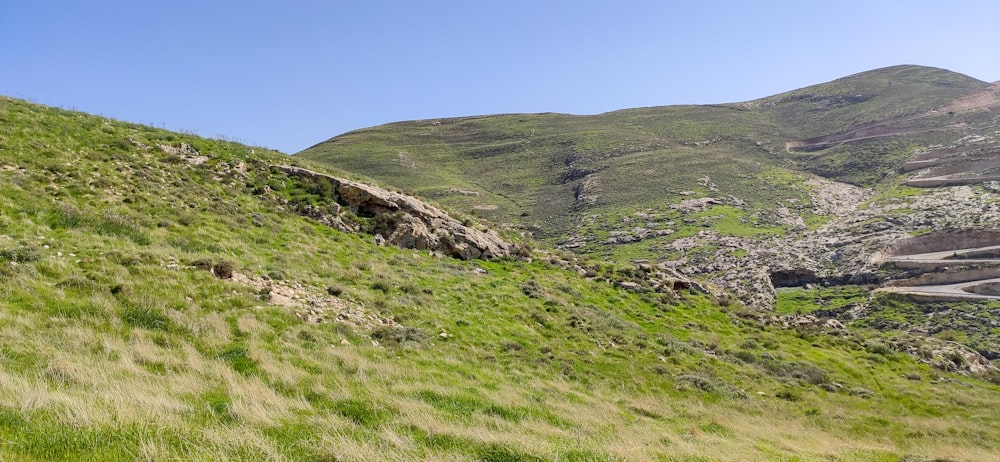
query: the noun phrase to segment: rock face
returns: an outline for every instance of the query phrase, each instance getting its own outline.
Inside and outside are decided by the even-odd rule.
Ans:
[[[313,180],[324,179],[332,185],[332,199],[339,205],[333,213],[338,214],[343,207],[361,217],[379,217],[384,225],[379,235],[385,242],[399,247],[438,252],[460,259],[492,259],[513,256],[515,249],[513,245],[503,240],[491,230],[483,231],[470,227],[455,219],[442,210],[427,204],[414,197],[358,182],[331,176],[298,167],[274,164],[271,168],[291,176]],[[325,217],[319,221],[340,228],[350,228],[338,217]]]

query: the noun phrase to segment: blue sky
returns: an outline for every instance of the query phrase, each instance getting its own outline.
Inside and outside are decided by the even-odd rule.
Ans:
[[[0,94],[211,137],[223,136],[292,153],[346,131],[401,120],[516,112],[552,112],[591,114],[632,107],[693,103],[702,104],[750,100],[879,67],[901,64],[917,64],[945,68],[987,81],[1000,80],[1000,3],[994,0],[908,1],[590,1],[187,1],[31,1],[7,1],[0,16]]]

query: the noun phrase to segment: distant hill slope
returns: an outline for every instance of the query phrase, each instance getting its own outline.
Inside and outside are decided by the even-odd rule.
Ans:
[[[998,370],[972,348],[986,333],[944,325],[945,310],[936,310],[933,326],[950,328],[936,336],[894,328],[891,323],[925,311],[891,295],[871,299],[859,288],[820,289],[782,300],[781,314],[749,310],[664,268],[582,260],[555,252],[535,252],[529,262],[489,249],[489,262],[459,244],[492,234],[473,218],[452,220],[440,210],[399,193],[356,182],[351,174],[271,151],[0,98],[0,460],[473,460],[488,461],[801,460],[996,460],[1000,431]],[[844,324],[829,318],[835,310],[858,311],[861,304],[883,315]],[[965,322],[997,306],[953,306]],[[453,230],[433,240],[416,232],[421,226]],[[377,245],[379,235],[410,249]],[[639,151],[622,155],[646,162]]]
[[[748,103],[706,106],[674,106],[632,109],[592,116],[573,116],[557,114],[518,114],[404,122],[349,132],[305,150],[296,155],[349,169],[499,222],[525,222],[543,236],[562,236],[572,231],[588,213],[647,208],[680,201],[682,191],[698,189],[698,181],[706,176],[719,188],[718,195],[733,195],[752,203],[771,203],[796,196],[782,181],[767,181],[767,175],[781,176],[813,165],[807,162],[800,164],[784,152],[785,142],[843,131],[860,124],[929,111],[955,99],[982,90],[989,85],[950,71],[914,66],[899,66],[864,73]],[[821,165],[813,168],[830,177],[872,184],[872,172],[855,172],[847,166],[837,173]],[[877,173],[891,170],[896,165],[882,165]]]
[[[996,133],[997,99],[992,85],[951,71],[919,66],[896,66],[862,73],[758,100],[732,104],[636,108],[589,116],[554,114],[514,114],[403,122],[349,132],[320,143],[295,156],[355,171],[496,223],[521,229],[551,243],[581,253],[626,261],[648,259],[706,277],[760,306],[774,303],[768,273],[797,266],[835,277],[873,273],[868,257],[890,241],[927,228],[985,226],[989,221],[969,218],[986,199],[954,208],[962,217],[940,215],[926,220],[888,220],[868,206],[920,193],[900,187],[901,182],[931,186],[978,183],[996,178],[990,143],[1000,141]],[[941,147],[987,158],[977,164],[964,163],[965,155],[946,154],[948,170],[900,171],[907,162]],[[934,206],[933,201],[911,204],[911,211]],[[877,237],[874,228],[881,228],[885,237]],[[912,182],[917,175],[928,180]]]

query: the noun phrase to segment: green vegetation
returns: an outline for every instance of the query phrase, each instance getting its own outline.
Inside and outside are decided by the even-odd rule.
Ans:
[[[823,310],[831,312],[837,312],[857,304],[866,302],[869,296],[869,291],[867,287],[853,286],[835,286],[837,287],[807,289],[787,288],[778,290],[775,311],[779,314],[807,314],[817,310]]]
[[[637,211],[667,215],[672,205],[693,197],[737,198],[743,202],[725,204],[740,208],[743,220],[734,223],[732,213],[706,227],[725,235],[763,235],[787,233],[788,224],[775,217],[775,208],[782,205],[804,222],[807,231],[825,224],[827,216],[814,214],[813,189],[805,183],[813,174],[868,187],[896,181],[898,164],[913,153],[914,146],[947,143],[965,135],[960,130],[919,132],[907,136],[864,139],[814,152],[789,152],[785,142],[841,132],[862,124],[889,118],[908,128],[907,116],[931,110],[955,98],[985,88],[986,83],[944,70],[912,66],[900,66],[873,71],[746,103],[703,106],[675,106],[632,109],[591,116],[552,114],[519,114],[405,122],[349,132],[310,148],[296,155],[364,174],[498,224],[516,226],[554,245],[571,236],[588,240],[584,252],[629,258],[662,243],[689,235],[685,232],[618,250],[621,242],[607,242],[607,233],[631,229],[634,225],[611,219]]]
[[[904,326],[918,332],[923,332],[945,341],[959,343],[968,346],[993,360],[1000,358],[1000,328],[992,321],[1000,315],[1000,303],[993,301],[970,302],[930,303],[914,304],[904,297],[886,294],[874,299],[867,314],[863,320],[859,320],[859,325],[889,331],[899,329]]]
[[[23,460],[665,460],[917,460],[937,458],[992,460],[1000,443],[1000,421],[993,409],[1000,387],[983,378],[946,372],[919,362],[876,326],[784,328],[755,312],[692,290],[658,292],[619,283],[642,279],[633,266],[588,263],[582,276],[557,255],[525,261],[458,261],[418,251],[376,246],[370,234],[339,232],[301,214],[334,207],[325,184],[289,177],[268,168],[277,162],[324,168],[274,152],[0,98],[0,459]],[[603,181],[627,179],[635,166],[659,169],[632,184],[676,188],[676,196],[651,192],[629,207],[608,188],[593,210],[618,210],[617,219],[651,208],[683,235],[687,217],[732,236],[767,236],[788,231],[768,218],[766,201],[802,198],[803,178],[794,172],[773,174],[758,204],[739,209],[725,202],[683,216],[670,207],[686,197],[724,196],[737,188],[763,190],[753,183],[754,162],[718,169],[695,195],[682,195],[681,184],[696,184],[704,173],[695,169],[664,180],[672,170],[643,148],[664,149],[662,134],[652,131],[621,146],[590,127],[564,132],[587,118],[537,116],[560,124],[538,125],[533,116],[453,120],[465,129],[447,134],[469,161],[450,170],[420,166],[454,161],[452,149],[401,152],[374,141],[365,148],[395,157],[399,171],[415,176],[411,189],[450,204],[496,205],[481,214],[526,214],[530,223],[577,226],[575,215],[543,215],[561,204],[541,193],[584,181],[579,172],[604,168]],[[720,127],[706,121],[719,114],[765,121],[769,116],[728,106],[699,109],[706,119],[661,118],[677,135],[665,142],[695,165],[716,161],[695,145]],[[555,141],[570,134],[579,159],[569,161],[564,183],[536,174],[550,162],[568,160],[534,147],[537,138]],[[842,307],[856,292],[784,298],[783,312]],[[651,109],[600,116],[626,127],[658,113]],[[746,143],[747,127],[725,123],[724,143]],[[602,155],[614,147],[634,166],[603,164]],[[473,163],[495,173],[476,181],[463,173]],[[357,217],[359,228],[376,230],[382,217]],[[592,224],[596,232],[611,234],[603,217]],[[373,154],[366,175],[384,160]],[[446,123],[420,128],[446,132]],[[446,192],[453,187],[480,195]]]

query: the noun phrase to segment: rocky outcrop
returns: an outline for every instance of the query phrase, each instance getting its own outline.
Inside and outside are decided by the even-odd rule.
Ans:
[[[379,226],[377,240],[399,247],[438,252],[460,259],[491,259],[512,256],[516,246],[503,240],[492,230],[482,230],[471,227],[455,219],[442,210],[427,204],[414,197],[367,184],[323,174],[299,167],[284,165],[274,165],[270,167],[290,176],[312,180],[324,179],[331,185],[330,199],[340,206],[326,209],[339,216],[341,209],[347,209],[357,216],[379,220]],[[347,227],[339,217],[324,217],[320,222],[339,223],[338,227]]]
[[[883,265],[893,254],[945,250],[941,247],[927,248],[927,243],[950,245],[952,249],[1000,244],[1000,232],[992,231],[1000,221],[997,189],[988,184],[981,188],[966,186],[925,189],[918,195],[873,201],[873,190],[816,178],[806,184],[813,188],[810,199],[795,205],[815,216],[829,217],[827,223],[813,230],[799,230],[787,225],[785,234],[761,238],[756,236],[727,236],[710,228],[659,246],[655,250],[672,255],[671,260],[663,262],[688,277],[707,280],[731,293],[746,305],[766,309],[773,307],[776,298],[775,287],[831,286],[836,285],[877,285],[900,279],[904,276],[886,272]],[[952,269],[970,267],[974,263],[966,257],[955,261]],[[725,198],[723,203],[750,212],[748,208]],[[982,263],[975,263],[975,269],[987,270]],[[920,238],[913,235],[938,230]],[[944,230],[970,230],[948,232]],[[643,218],[644,223],[653,219]]]

